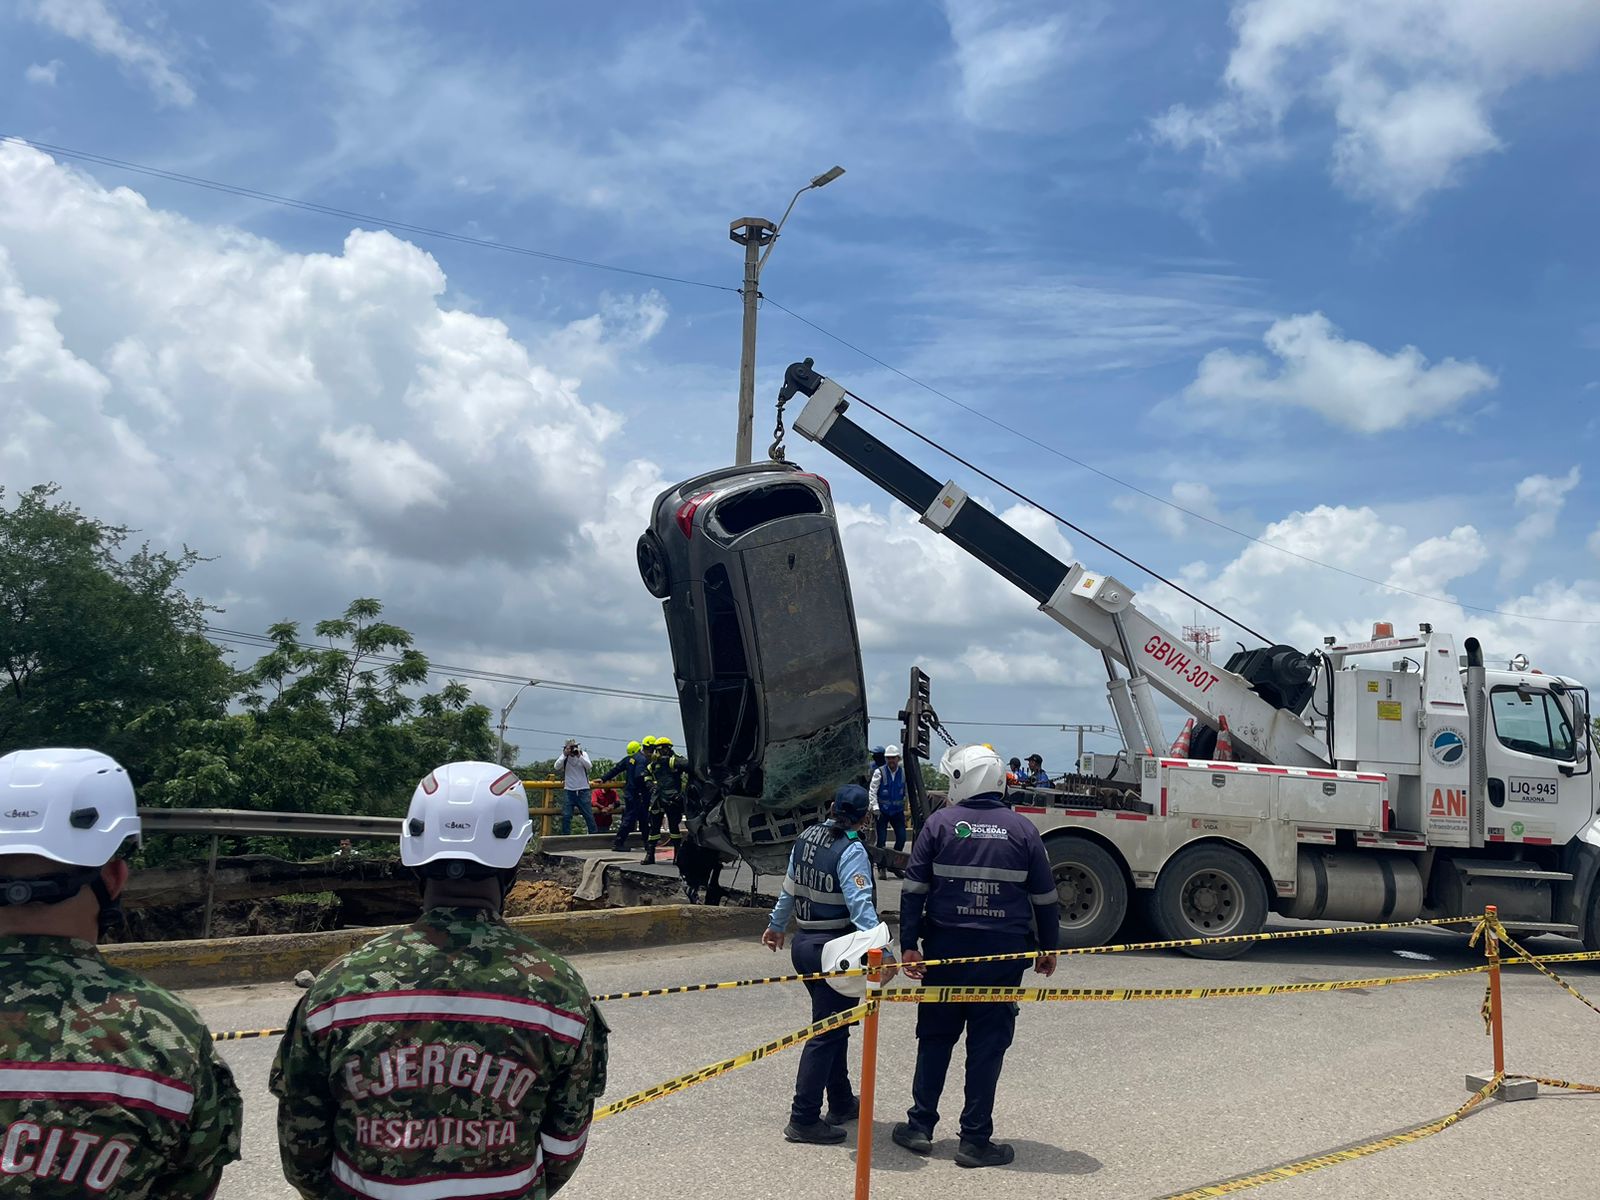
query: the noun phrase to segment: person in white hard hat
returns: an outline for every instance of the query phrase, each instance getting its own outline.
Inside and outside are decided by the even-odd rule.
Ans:
[[[875,932],[883,925],[877,913],[870,861],[859,835],[870,816],[867,793],[853,783],[837,789],[827,819],[805,830],[794,845],[784,884],[761,941],[774,952],[783,948],[791,916],[797,928],[790,954],[796,971],[804,975],[824,971],[824,958],[832,941],[858,931]],[[790,1119],[783,1132],[787,1141],[834,1145],[846,1139],[844,1125],[859,1116],[859,1104],[848,1076],[848,1025],[807,1040],[802,1050]],[[855,1006],[856,998],[824,981],[807,981],[813,1023]],[[826,1118],[821,1111],[825,1095],[829,1106]]]
[[[973,745],[952,748],[944,755],[939,769],[950,778],[949,805],[930,816],[917,835],[902,889],[901,934],[906,974],[933,987],[952,985],[1017,987],[1026,966],[1025,958],[924,968],[921,961],[1037,952],[1033,968],[1046,977],[1055,971],[1059,929],[1058,893],[1045,849],[1035,825],[1006,805],[1006,766],[992,747]],[[916,1066],[907,1120],[893,1127],[892,1140],[914,1153],[929,1154],[939,1116],[938,1107],[955,1045],[966,1037],[965,1104],[960,1117],[956,1164],[972,1168],[1008,1165],[1014,1158],[1013,1147],[993,1141],[993,1106],[1003,1060],[1014,1033],[1017,1005],[1002,1003],[930,1003],[918,1005]]]
[[[141,830],[132,783],[115,759],[88,749],[21,750],[0,757],[0,1195],[37,1200],[90,1196],[134,1200],[213,1196],[225,1166],[239,1157],[240,1097],[228,1068],[214,1055],[212,1035],[194,1009],[161,987],[107,962],[95,945],[114,919],[131,871],[122,853],[139,844]]]
[[[567,962],[502,920],[503,901],[533,830],[521,780],[499,764],[458,761],[433,770],[417,787],[401,830],[401,860],[421,878],[423,912],[414,924],[370,942],[323,970],[295,1010],[272,1070],[269,1087],[278,1098],[280,1152],[287,1179],[308,1200],[343,1194],[374,1198],[472,1196],[542,1199],[568,1183],[583,1157],[595,1101],[605,1088],[608,1031],[582,980]]]
[[[884,747],[884,764],[873,771],[868,788],[871,807],[876,816],[876,846],[881,850],[886,847],[888,830],[892,827],[895,833],[895,852],[904,851],[907,835],[906,818],[907,783],[899,745],[891,744]],[[879,878],[887,878],[887,868],[880,867]]]

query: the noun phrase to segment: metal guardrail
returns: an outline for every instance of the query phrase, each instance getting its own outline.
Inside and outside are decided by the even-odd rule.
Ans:
[[[227,836],[300,836],[336,839],[376,839],[399,840],[402,818],[370,816],[220,809],[186,809],[140,808],[139,813],[145,833],[218,835]]]

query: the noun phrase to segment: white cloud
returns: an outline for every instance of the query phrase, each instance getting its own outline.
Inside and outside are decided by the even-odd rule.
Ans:
[[[1517,510],[1525,514],[1513,529],[1501,559],[1501,580],[1509,580],[1519,577],[1526,569],[1537,546],[1551,537],[1555,531],[1557,519],[1565,506],[1567,496],[1581,482],[1581,469],[1575,465],[1564,476],[1531,475],[1521,480],[1515,489],[1514,502]]]
[[[1532,0],[1514,5],[1498,0],[1234,0],[1230,19],[1237,36],[1223,77],[1224,96],[1202,109],[1177,104],[1151,123],[1156,138],[1179,148],[1200,147],[1211,166],[1231,170],[1273,145],[1285,120],[1299,105],[1328,114],[1334,122],[1332,173],[1346,191],[1404,212],[1431,192],[1456,182],[1461,165],[1501,147],[1490,114],[1505,92],[1524,80],[1578,69],[1600,43],[1600,7],[1588,0]]]
[[[1254,544],[1218,568],[1196,568],[1185,572],[1180,582],[1268,635],[1305,649],[1317,646],[1323,636],[1352,637],[1365,634],[1376,620],[1392,621],[1401,631],[1426,621],[1459,637],[1479,636],[1490,658],[1507,658],[1524,651],[1543,669],[1567,671],[1593,681],[1600,677],[1600,573],[1582,577],[1565,564],[1562,575],[1514,593],[1496,589],[1474,576],[1493,559],[1476,528],[1460,525],[1444,535],[1420,536],[1368,507],[1322,506],[1271,522],[1262,533],[1263,540],[1395,587],[1442,597],[1434,601],[1385,589]],[[1141,599],[1175,628],[1190,615],[1193,603],[1164,588],[1153,587]],[[1457,600],[1516,614],[1560,620],[1537,620],[1466,610]],[[1224,642],[1238,635],[1226,629]]]
[[[10,488],[54,478],[84,510],[135,526],[159,545],[190,544],[219,557],[201,568],[198,585],[260,628],[281,616],[319,619],[358,594],[378,595],[428,643],[538,664],[548,677],[593,678],[583,648],[649,649],[659,689],[665,655],[653,603],[638,584],[630,549],[662,477],[618,440],[619,418],[583,397],[573,362],[598,370],[615,332],[635,352],[665,317],[659,296],[609,300],[601,319],[549,331],[554,350],[537,358],[497,320],[443,307],[446,276],[429,254],[384,232],[352,231],[338,253],[293,254],[265,240],[153,210],[132,190],[108,190],[28,147],[0,145],[0,426],[0,475]]]
[[[31,64],[25,69],[24,76],[27,82],[42,86],[54,86],[57,82],[62,63],[60,59],[54,59],[47,63],[41,64]]]
[[[1000,116],[1006,106],[1045,76],[1060,69],[1067,55],[1069,26],[1066,16],[1052,6],[1043,9],[1024,3],[994,3],[989,0],[943,0],[960,80],[958,103],[963,116],[973,123],[986,123]]]
[[[1476,363],[1447,358],[1432,366],[1416,347],[1407,345],[1390,356],[1363,342],[1345,338],[1322,313],[1316,312],[1276,320],[1263,339],[1276,364],[1261,356],[1220,349],[1207,354],[1186,393],[1192,399],[1259,408],[1290,407],[1310,409],[1332,422],[1362,433],[1378,433],[1413,425],[1452,411],[1469,398],[1498,384],[1495,375]]]
[[[176,68],[168,52],[151,39],[141,36],[128,27],[104,0],[34,0],[32,7],[34,18],[54,31],[116,61],[126,70],[143,79],[161,102],[188,107],[195,101],[194,89]]]

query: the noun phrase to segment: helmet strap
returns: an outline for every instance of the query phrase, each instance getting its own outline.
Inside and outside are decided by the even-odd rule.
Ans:
[[[0,878],[0,907],[36,904],[54,905],[72,899],[86,886],[94,887],[103,907],[111,901],[100,875],[100,868],[79,867],[74,869],[53,874],[26,878]]]
[[[126,928],[126,915],[122,907],[120,898],[112,897],[100,871],[96,870],[89,885],[97,898],[100,906],[97,920],[100,936],[104,937],[113,929]]]

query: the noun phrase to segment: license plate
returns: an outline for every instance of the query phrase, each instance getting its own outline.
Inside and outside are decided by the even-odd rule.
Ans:
[[[1556,803],[1558,799],[1558,784],[1556,780],[1532,778],[1519,778],[1513,777],[1508,780],[1508,801],[1513,803],[1534,804]]]

